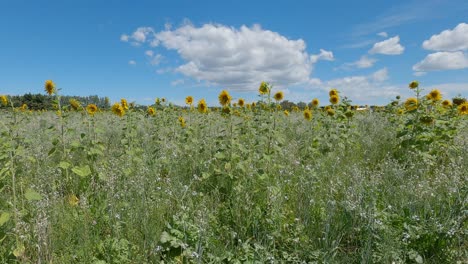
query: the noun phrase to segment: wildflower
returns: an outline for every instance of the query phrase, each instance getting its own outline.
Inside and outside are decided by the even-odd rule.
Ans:
[[[288,110],[284,110],[284,114],[285,116],[289,116],[289,111]]]
[[[270,90],[269,85],[269,84],[265,82],[261,82],[259,89],[259,93],[263,95],[264,94],[268,94]]]
[[[148,107],[147,110],[147,114],[150,116],[155,116],[156,112],[154,108],[152,107]]]
[[[452,107],[452,102],[449,101],[449,100],[445,100],[442,102],[442,106],[445,108],[449,108]]]
[[[332,89],[329,91],[329,95],[330,97],[334,96],[338,96],[338,91],[336,89]]]
[[[233,107],[236,107],[237,105],[237,103],[233,103]]]
[[[413,81],[409,84],[409,88],[411,89],[415,89],[419,87],[419,82],[417,81]]]
[[[52,95],[55,91],[55,85],[53,81],[51,80],[47,80],[45,83],[45,91],[50,95]]]
[[[459,114],[464,115],[468,115],[468,102],[463,102],[465,103],[460,104],[458,107]]]
[[[279,101],[283,100],[284,96],[283,92],[282,91],[278,91],[280,92],[276,92],[274,95],[274,99],[277,101]]]
[[[121,104],[117,103],[115,103],[111,108],[112,112],[118,116],[121,117],[125,114],[125,110]]]
[[[327,109],[327,114],[330,116],[334,116],[335,114],[335,110],[331,108]]]
[[[185,99],[185,103],[190,106],[193,104],[193,97],[191,96],[187,96]]]
[[[122,98],[121,101],[121,106],[122,106],[124,110],[128,110],[129,108],[128,103],[126,99]]]
[[[402,109],[398,109],[397,111],[397,115],[401,115],[404,114],[404,110]]]
[[[27,104],[22,104],[22,107],[21,105],[20,110],[24,112],[24,110],[25,112],[28,108]]]
[[[89,104],[86,108],[87,111],[89,115],[93,116],[98,110],[98,107],[94,104]]]
[[[418,106],[418,102],[417,98],[411,97],[406,100],[404,104],[407,111],[411,111],[417,109]]]
[[[73,98],[69,100],[70,106],[73,108],[71,109],[78,110],[82,107],[81,106],[80,102],[75,99],[74,100]]]
[[[6,95],[1,95],[0,98],[0,100],[3,106],[7,106],[8,102],[8,99]]]
[[[223,90],[219,95],[219,101],[222,106],[226,106],[230,104],[232,98],[226,90]]]
[[[319,100],[316,98],[314,98],[311,103],[314,108],[318,107],[319,105]]]
[[[203,99],[202,99],[198,102],[198,106],[197,107],[199,112],[202,113],[206,113],[208,108],[207,107],[206,101]]]
[[[278,111],[282,110],[282,106],[278,104],[276,107]]]
[[[238,103],[239,107],[244,107],[245,103],[244,99],[240,98],[239,100],[238,98]]]
[[[442,98],[442,96],[439,90],[435,89],[431,91],[426,97],[428,100],[432,100],[433,102],[440,101]]]
[[[339,99],[338,95],[334,95],[330,96],[330,102],[333,104],[337,104],[339,103]]]
[[[326,106],[325,106],[324,110],[327,111],[327,110],[333,108],[329,105],[328,105]]]
[[[185,119],[181,116],[179,116],[178,120],[181,127],[184,128],[186,126]]]
[[[247,102],[246,107],[248,110],[251,110],[252,105],[248,103]]]
[[[226,106],[224,107],[223,107],[221,111],[222,111],[223,114],[227,114],[227,115],[231,113],[231,111],[230,107]]]
[[[293,106],[292,109],[294,112],[299,112],[300,110],[298,106]]]
[[[306,120],[309,121],[312,119],[312,113],[309,109],[305,109],[303,112],[303,115]]]
[[[233,113],[234,115],[239,116],[241,115],[239,111],[240,110],[235,110]]]
[[[73,207],[77,206],[79,202],[79,198],[76,195],[72,194],[68,196],[68,201],[69,205]]]

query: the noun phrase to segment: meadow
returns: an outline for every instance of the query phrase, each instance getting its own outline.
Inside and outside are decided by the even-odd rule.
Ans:
[[[468,185],[468,103],[462,98],[444,100],[438,90],[425,91],[414,81],[409,86],[416,96],[403,101],[398,98],[383,107],[359,111],[335,89],[330,91],[330,102],[314,100],[306,109],[281,109],[282,93],[271,94],[270,86],[264,82],[258,88],[263,100],[249,104],[240,98],[234,102],[227,91],[219,93],[220,108],[208,107],[204,100],[196,101],[189,95],[185,108],[175,107],[159,99],[145,110],[135,108],[124,99],[106,110],[74,101],[62,106],[54,82],[48,81],[45,86],[47,94],[57,99],[56,111],[28,111],[27,106],[14,107],[8,96],[2,96],[0,116],[0,263],[345,263],[468,263]]]

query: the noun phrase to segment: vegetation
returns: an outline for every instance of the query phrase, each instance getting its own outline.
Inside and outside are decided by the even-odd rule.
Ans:
[[[321,109],[317,99],[306,108],[282,109],[283,94],[270,95],[271,87],[267,82],[260,85],[261,103],[248,103],[240,99],[235,102],[226,90],[219,95],[221,108],[208,109],[205,101],[187,97],[187,109],[173,108],[162,98],[146,109],[135,108],[124,99],[105,110],[96,103],[86,103],[77,99],[64,101],[51,81],[47,81],[45,87],[55,111],[31,111],[14,97],[1,96],[0,134],[0,263],[465,263],[468,259],[467,241],[468,107],[467,101],[443,101],[437,89],[425,95],[417,82],[409,84],[416,97],[403,102],[398,99],[375,112],[359,111],[335,89],[330,91],[330,104]]]

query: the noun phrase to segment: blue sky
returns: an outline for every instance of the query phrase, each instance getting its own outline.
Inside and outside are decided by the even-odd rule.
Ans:
[[[411,96],[407,83],[417,79],[426,90],[437,88],[448,98],[460,94],[468,96],[468,0],[390,1],[242,1],[148,1],[67,1],[0,0],[0,80],[0,94],[43,93],[43,82],[51,78],[66,95],[90,95],[109,96],[113,102],[125,98],[141,104],[152,104],[155,97],[165,97],[177,104],[182,104],[185,96],[192,95],[197,100],[204,97],[211,106],[217,104],[217,95],[223,89],[228,89],[235,98],[257,100],[257,87],[262,80],[273,84],[274,89],[284,91],[286,100],[307,102],[316,97],[326,104],[328,89],[335,88],[358,104],[385,104],[396,95]]]

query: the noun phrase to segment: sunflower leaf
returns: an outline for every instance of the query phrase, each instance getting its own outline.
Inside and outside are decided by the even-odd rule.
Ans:
[[[29,188],[29,189],[26,190],[25,194],[25,198],[29,201],[37,201],[42,199],[42,195],[35,191]]]
[[[88,164],[83,166],[76,166],[72,168],[72,171],[76,174],[81,177],[86,177],[90,175],[91,174],[91,170]]]
[[[6,212],[5,212],[1,214],[0,215],[0,227],[4,225],[10,218],[10,213]]]

